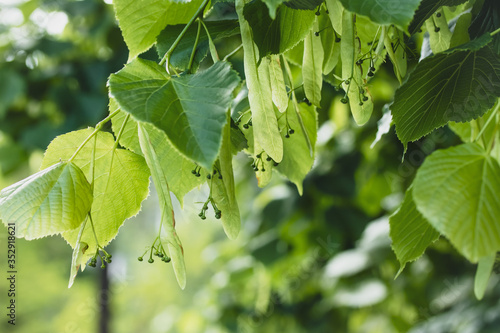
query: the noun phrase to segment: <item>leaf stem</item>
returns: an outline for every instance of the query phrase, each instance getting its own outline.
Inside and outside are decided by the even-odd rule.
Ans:
[[[201,19],[201,23],[203,26],[207,35],[207,36],[209,43],[209,47],[212,59],[214,63],[218,62],[219,60],[219,58],[216,50],[215,45],[211,36],[205,23]]]
[[[494,110],[487,121],[481,129],[480,131],[474,140],[474,141],[478,141],[479,139],[483,134],[486,129],[497,113],[500,107],[500,100],[498,100],[496,106]]]
[[[120,112],[120,109],[117,109],[96,125],[94,130],[84,141],[77,149],[73,155],[72,155],[68,161],[68,162],[72,162],[73,160],[88,142],[100,131],[104,124],[108,122],[110,120]]]
[[[198,18],[197,20],[198,22],[198,26],[197,33],[194,44],[191,54],[190,59],[188,65],[188,71],[191,71],[192,63],[193,65],[194,58],[199,41],[200,34],[201,30],[201,22],[203,21]]]
[[[113,147],[113,151],[116,149],[119,143],[119,141],[123,133],[127,123],[130,117],[130,115],[131,114],[127,113],[125,118],[120,129],[118,133]]]
[[[498,29],[497,29],[489,34],[491,35],[489,36],[493,36],[499,33],[500,33],[500,28]]]
[[[240,44],[236,49],[232,51],[223,58],[223,61],[227,61],[227,59],[231,57],[239,51],[243,46],[243,44]]]
[[[170,57],[173,52],[189,28],[199,16],[200,14],[204,9],[208,3],[208,0],[204,0],[196,12],[178,36],[174,42],[161,60],[159,64],[160,65],[164,65],[166,62],[166,68],[168,73],[169,63]]]

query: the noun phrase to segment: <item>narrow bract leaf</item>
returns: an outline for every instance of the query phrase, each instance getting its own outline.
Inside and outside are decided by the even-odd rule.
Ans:
[[[322,72],[323,74],[323,62],[324,56],[322,44],[319,36],[315,36],[315,32],[319,30],[317,19],[313,25],[313,29],[309,31],[304,41],[304,52],[302,70],[304,89],[305,94],[309,101],[316,106],[320,107],[322,85],[323,81]]]
[[[427,19],[429,19],[440,7],[445,6],[455,6],[466,2],[468,0],[422,0],[418,8],[408,29],[410,34],[412,35],[418,31]]]
[[[496,254],[491,254],[493,255],[486,256],[480,259],[479,258],[474,284],[474,293],[477,299],[481,300],[484,296],[485,291],[488,285],[488,282],[494,266]]]
[[[186,285],[186,275],[183,251],[182,245],[175,231],[175,222],[174,213],[171,201],[170,192],[167,179],[163,171],[158,153],[155,146],[161,142],[162,138],[162,133],[151,125],[146,129],[146,124],[139,123],[138,128],[139,138],[140,144],[153,179],[160,204],[161,218],[161,222],[166,235],[165,240],[168,244],[168,248],[170,253],[176,278],[181,289],[184,289]]]
[[[374,22],[383,25],[388,25],[393,24],[402,30],[406,31],[408,26],[412,20],[413,16],[419,5],[421,0],[407,0],[403,1],[385,0],[379,0],[375,1],[371,0],[339,0],[345,8],[351,12],[369,17]]]
[[[241,28],[241,19],[247,21],[251,28],[250,32],[252,39],[258,47],[259,51],[260,57],[264,57],[270,54],[280,54],[290,49],[302,40],[303,40],[311,28],[315,19],[314,11],[304,10],[295,10],[285,6],[279,6],[276,12],[276,18],[273,20],[269,15],[268,7],[261,1],[253,1],[246,5],[240,17],[240,30]]]
[[[469,143],[443,150],[436,151],[428,157],[418,171],[413,184],[413,190],[414,198],[417,208],[433,227],[450,240],[460,253],[472,262],[476,262],[481,258],[500,250],[500,225],[497,220],[500,215],[500,166],[497,160],[486,153],[484,149],[477,144]]]
[[[240,81],[237,73],[233,71],[228,62],[218,62],[205,71],[194,74],[177,77],[170,77],[163,68],[151,61],[137,59],[115,74],[111,75],[109,81],[110,93],[116,100],[122,110],[129,113],[137,120],[151,123],[165,132],[172,143],[183,155],[210,170],[218,154],[222,140],[222,129],[226,121],[225,112],[229,108],[232,98],[232,92]]]
[[[214,175],[211,182],[213,198],[221,212],[221,218],[224,230],[227,236],[231,239],[236,239],[239,233],[241,225],[241,221],[239,209],[236,197],[234,177],[233,172],[231,146],[231,132],[229,121],[224,130],[223,143],[219,157],[220,175]],[[222,175],[222,179],[218,177]],[[230,117],[228,112],[228,118]]]
[[[451,48],[464,44],[470,41],[469,32],[468,34],[468,29],[470,25],[472,17],[472,13],[462,13],[459,17],[456,23],[450,43]]]
[[[315,10],[324,1],[322,0],[287,0],[289,1],[284,1],[284,4],[289,7],[293,9],[308,10]]]
[[[407,69],[407,57],[406,52],[404,49],[404,42],[403,31],[395,29],[391,29],[391,31],[386,34],[384,41],[385,48],[393,65],[396,76],[401,84],[403,79],[406,75]]]
[[[142,202],[147,196],[149,192],[149,170],[143,157],[124,149],[115,149],[115,142],[113,136],[109,133],[99,132],[96,136],[96,142],[93,138],[83,147],[73,161],[83,172],[89,180],[93,174],[93,193],[94,199],[91,212],[92,219],[99,245],[104,247],[114,239],[125,220],[135,215],[139,212]],[[42,162],[42,169],[50,166],[62,159],[69,159],[76,150],[94,130],[90,128],[65,134],[56,138],[48,147]],[[81,262],[85,262],[96,252],[97,245],[91,223],[87,222],[80,241],[87,243],[89,247]],[[75,249],[78,240],[79,228],[63,233],[63,237]],[[95,156],[94,173],[91,169],[94,144],[95,142]]]
[[[440,16],[433,16],[427,20],[425,24],[429,35],[429,40],[431,49],[434,54],[444,51],[450,48],[452,34],[450,30],[444,12],[440,11],[439,10]]]
[[[500,94],[500,59],[488,46],[480,48],[492,38],[487,36],[481,40],[476,40],[449,51],[444,52],[423,59],[409,76],[407,81],[396,91],[394,101],[391,107],[397,134],[402,143],[406,146],[408,142],[416,140],[435,129],[444,125],[449,121],[464,122],[480,117],[493,106]]]
[[[78,166],[71,162],[62,162],[58,160],[56,164],[0,191],[0,218],[5,225],[12,223],[16,223],[16,237],[22,237],[29,240],[56,234],[77,228],[84,220],[90,209],[93,199],[91,188],[85,176]]]
[[[289,126],[295,131],[286,139],[287,131],[283,130],[282,134],[284,145],[284,156],[282,161],[276,168],[280,173],[284,175],[297,186],[299,194],[302,195],[303,191],[303,187],[302,182],[311,169],[314,162],[314,154],[317,135],[317,113],[314,106],[308,106],[304,103],[297,104],[304,127],[300,125],[298,114],[294,109],[293,101],[290,101],[287,113]],[[286,118],[283,114],[279,121],[280,127],[286,129]],[[307,138],[309,139],[313,151],[311,154]],[[303,128],[305,129],[306,133],[304,133]]]
[[[275,55],[272,55],[265,58],[269,63],[269,69],[270,81],[272,93],[272,99],[274,104],[280,112],[284,112],[287,108],[289,100],[284,80],[283,72],[281,67],[280,60],[279,56]]]
[[[193,0],[189,2],[181,2],[162,0],[143,0],[139,1],[133,0],[113,0],[113,5],[117,19],[125,41],[130,51],[129,56],[129,60],[133,59],[138,55],[147,50],[154,44],[159,33],[168,25],[173,25],[187,23],[196,12],[198,8],[201,4],[203,0]]]
[[[320,33],[320,36],[324,55],[322,68],[325,75],[329,74],[334,69],[337,64],[339,60],[340,52],[340,43],[336,39],[335,33],[329,17],[323,10],[321,15],[319,17],[319,26],[323,27]]]
[[[400,268],[396,277],[402,272],[406,264],[419,258],[424,253],[428,246],[434,242],[439,238],[439,234],[417,209],[413,197],[413,189],[410,187],[406,192],[404,200],[398,210],[389,218],[390,228],[390,236],[392,240],[392,248],[400,264]]]
[[[332,25],[336,33],[341,36],[343,35],[342,28],[342,17],[344,12],[344,8],[341,3],[340,0],[325,0],[325,3],[328,10],[328,15],[330,19]]]
[[[133,119],[129,118],[123,130],[119,141],[120,145],[128,149],[137,154],[142,155],[142,153],[139,142],[137,128],[137,122]],[[111,120],[113,134],[117,135],[122,127],[123,123],[128,113],[121,111],[114,116]],[[119,109],[118,105],[114,98],[110,98],[110,103],[109,108],[111,113]]]
[[[84,259],[84,255],[89,246],[84,242],[77,241],[77,243],[73,251],[71,263],[70,277],[68,285],[68,289],[69,287],[70,289],[73,284],[77,274],[80,267],[82,267],[82,272],[83,270],[83,266],[81,265],[85,265]]]
[[[266,61],[262,61],[258,67],[257,65],[259,58],[258,50],[253,40],[252,31],[243,14],[244,0],[236,0],[236,8],[239,20],[244,53],[244,66],[246,81],[249,90],[248,95],[252,116],[252,121],[254,125],[254,139],[276,162],[280,162],[283,157],[283,143],[280,135],[272,101],[272,97],[271,88],[269,80],[269,67]]]

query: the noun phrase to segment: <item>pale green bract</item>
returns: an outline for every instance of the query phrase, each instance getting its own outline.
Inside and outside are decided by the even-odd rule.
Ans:
[[[125,220],[135,215],[140,211],[141,203],[147,196],[149,192],[149,177],[150,173],[143,157],[127,150],[115,148],[115,142],[113,137],[110,133],[98,132],[80,151],[73,161],[80,168],[89,180],[93,173],[93,192],[94,200],[92,206],[91,214],[96,236],[102,248],[114,239]],[[64,134],[54,139],[46,150],[41,169],[48,167],[62,159],[69,159],[76,150],[94,130],[90,128]],[[87,221],[80,241],[88,244],[89,248],[83,256],[82,263],[86,261],[95,254],[97,245],[90,221]],[[79,229],[75,229],[63,233],[63,237],[74,249],[78,239]],[[95,151],[95,158],[94,171],[91,170],[93,151]]]
[[[163,68],[154,62],[140,59],[136,59],[119,72],[110,76],[109,83],[110,93],[116,100],[122,110],[129,113],[137,120],[151,123],[165,132],[172,143],[183,155],[207,169],[211,169],[218,155],[222,140],[222,129],[226,122],[225,114],[231,103],[233,91],[240,82],[238,75],[227,62],[218,62],[205,71],[190,75],[185,75],[178,77],[170,77]]]
[[[322,72],[323,74],[323,65],[324,53],[322,43],[319,36],[315,36],[315,32],[319,31],[317,19],[315,21],[313,27],[306,36],[304,43],[304,51],[302,69],[303,82],[305,95],[311,103],[318,107],[320,107],[322,85],[323,81]]]
[[[280,112],[284,112],[287,108],[289,99],[286,89],[283,72],[281,66],[280,57],[276,55],[271,55],[266,57],[265,61],[268,61],[269,65],[270,85],[271,85],[272,97],[273,102]]]
[[[0,191],[0,217],[4,224],[15,223],[16,229],[16,236],[30,240],[56,234],[77,228],[84,220],[90,209],[93,199],[91,188],[85,176],[78,166],[71,162],[61,162],[58,158],[56,164]]]
[[[410,187],[407,191],[403,202],[399,209],[389,218],[390,228],[390,236],[393,242],[392,248],[400,264],[400,268],[397,274],[398,275],[403,271],[407,263],[418,259],[425,251],[427,247],[439,238],[439,233],[429,223],[416,208],[413,198],[413,189]]]
[[[485,291],[488,285],[489,279],[493,269],[495,261],[496,255],[497,254],[493,254],[479,259],[474,284],[474,292],[477,299],[481,300],[484,296]]]
[[[165,238],[162,242],[167,242],[170,255],[176,278],[181,289],[184,289],[186,285],[186,274],[182,244],[175,231],[175,220],[167,178],[164,173],[160,162],[158,146],[164,138],[161,131],[148,124],[143,124],[139,123],[138,128],[139,141],[147,163],[150,169],[160,204],[161,218],[162,227],[164,228]]]
[[[168,25],[182,24],[187,23],[197,10],[203,1],[201,0],[184,1],[158,0],[113,0],[113,5],[118,22],[124,39],[130,52],[129,55],[129,61],[135,58],[140,54],[147,50],[156,42],[156,38],[161,31]]]
[[[428,157],[418,171],[413,184],[413,195],[417,208],[433,227],[450,240],[460,253],[472,262],[476,262],[481,258],[492,254],[500,250],[500,225],[497,220],[500,215],[500,166],[497,160],[486,153],[484,149],[475,143],[468,143],[447,149],[436,151]]]

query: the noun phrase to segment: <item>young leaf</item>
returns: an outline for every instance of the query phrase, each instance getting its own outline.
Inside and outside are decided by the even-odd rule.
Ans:
[[[280,112],[285,112],[287,108],[289,100],[284,80],[283,72],[281,67],[280,60],[279,56],[272,55],[265,58],[269,63],[269,68],[270,82],[272,94],[272,99],[274,104]]]
[[[413,184],[413,195],[417,208],[435,229],[449,239],[459,252],[472,262],[476,262],[483,257],[500,250],[500,225],[497,220],[500,215],[500,166],[497,160],[487,154],[483,148],[476,144],[464,144],[444,150],[438,150],[428,157],[418,171]]]
[[[266,61],[262,61],[258,67],[257,65],[259,58],[258,51],[254,43],[251,29],[243,14],[244,0],[236,0],[236,8],[239,20],[244,53],[244,67],[247,84],[249,92],[248,97],[252,114],[252,121],[254,125],[254,139],[266,152],[275,162],[280,162],[283,157],[283,143],[279,131],[276,117],[274,111],[272,100],[271,86],[269,80],[269,67]]]
[[[385,35],[384,44],[392,63],[393,63],[394,71],[400,83],[402,83],[403,79],[406,75],[407,69],[407,61],[404,48],[404,40],[403,33],[401,30],[394,29],[390,32]]]
[[[288,109],[286,114],[280,116],[279,125],[283,129],[282,133],[284,145],[284,156],[282,161],[276,168],[280,173],[284,175],[297,186],[298,191],[301,196],[303,192],[303,188],[302,184],[304,179],[311,169],[314,161],[314,152],[317,136],[317,113],[314,106],[308,106],[304,103],[298,104],[299,112],[313,151],[311,155],[305,134],[299,120],[298,115],[294,108],[293,101],[290,101]],[[288,118],[288,125],[294,130],[293,134],[286,138],[287,130],[286,123]]]
[[[114,0],[113,5],[117,19],[125,41],[130,51],[129,56],[129,60],[136,58],[137,56],[147,50],[154,44],[159,33],[168,25],[186,24],[197,11],[203,0],[193,0],[189,2],[183,2],[156,0],[144,0],[140,1],[132,0]]]
[[[236,197],[233,171],[231,147],[231,135],[230,122],[228,122],[224,129],[223,141],[219,157],[220,175],[222,179],[214,175],[212,178],[212,191],[213,198],[221,212],[221,218],[224,230],[227,236],[231,239],[236,239],[240,230],[241,224],[240,214]],[[230,116],[228,112],[228,121]]]
[[[441,15],[434,15],[426,21],[426,27],[429,34],[429,40],[431,49],[434,54],[444,51],[450,48],[452,34],[449,28],[444,12],[441,10],[437,12]]]
[[[91,188],[85,176],[78,166],[71,162],[62,162],[58,159],[56,164],[39,172],[4,189],[0,193],[0,218],[4,224],[16,222],[16,236],[30,240],[56,234],[77,228],[84,220],[90,209],[93,199]]]
[[[435,129],[444,125],[450,120],[460,122],[469,121],[481,116],[493,106],[500,94],[500,59],[489,47],[485,46],[492,38],[486,35],[480,40],[475,40],[454,49],[423,59],[409,76],[406,82],[396,91],[394,101],[391,107],[397,134],[402,143],[406,146],[408,142],[416,140]]]
[[[304,52],[302,70],[302,74],[304,83],[304,91],[306,96],[311,103],[320,108],[321,95],[321,91],[323,80],[322,74],[323,72],[322,68],[324,56],[322,44],[319,36],[315,36],[315,32],[319,31],[317,19],[313,25],[313,29],[309,31],[304,41]]]
[[[488,282],[493,269],[494,263],[495,263],[496,253],[494,254],[483,257],[478,261],[478,265],[475,277],[474,286],[474,293],[477,299],[481,300],[484,296],[485,291],[488,285]]]
[[[163,131],[154,132],[155,136],[161,136],[161,140],[157,140],[155,147],[158,154],[163,171],[169,182],[170,191],[174,194],[179,201],[182,208],[183,204],[183,199],[186,194],[196,187],[201,185],[206,181],[206,177],[196,177],[192,174],[195,164],[190,160],[186,158],[175,149]],[[141,150],[138,134],[138,122],[133,119],[129,119],[126,125],[124,132],[129,128],[131,133],[135,133],[133,146],[138,145]],[[122,125],[125,113],[120,111],[113,119],[114,125],[119,129]],[[146,130],[150,129],[150,126],[145,126]]]
[[[390,228],[390,236],[392,240],[392,248],[400,264],[400,268],[397,274],[397,277],[404,269],[406,264],[419,258],[425,252],[426,248],[439,238],[439,234],[417,209],[413,197],[413,190],[411,186],[406,192],[404,200],[398,210],[389,218]]]
[[[83,261],[85,252],[90,247],[84,242],[80,242],[80,240],[78,240],[72,254],[71,266],[70,277],[68,285],[68,289],[69,287],[70,289],[73,284],[77,274],[80,267],[82,267],[82,272],[86,263]]]
[[[369,17],[371,21],[383,25],[389,25],[393,24],[403,31],[407,31],[407,28],[411,21],[419,5],[421,0],[407,0],[403,1],[385,0],[379,0],[375,1],[369,0],[340,0],[345,9],[349,10],[351,12]]]
[[[314,12],[306,10],[295,10],[285,6],[278,7],[275,20],[271,19],[267,6],[262,1],[253,1],[246,5],[240,18],[240,30],[241,28],[241,19],[247,21],[251,28],[250,33],[254,42],[258,46],[260,57],[262,58],[270,54],[280,54],[290,49],[303,39],[312,27],[315,17]]]
[[[170,58],[170,65],[181,71],[187,70],[197,34],[197,24],[192,24],[187,30],[183,37],[177,45]],[[239,34],[239,28],[237,20],[224,20],[220,21],[209,21],[205,22],[206,26],[210,33],[212,40],[216,41],[224,38],[233,36]],[[160,58],[167,52],[183,29],[186,25],[170,25],[161,32],[157,38],[157,42],[156,46],[157,52]],[[204,29],[202,29],[195,53],[193,67],[198,68],[200,63],[207,55],[209,48],[209,39]]]
[[[160,204],[161,216],[161,222],[166,234],[166,240],[172,261],[176,278],[181,289],[184,289],[186,285],[186,276],[183,250],[182,245],[175,231],[175,221],[173,208],[172,206],[168,181],[163,171],[157,147],[164,138],[162,132],[150,125],[139,123],[138,125],[139,141],[154,182]]]
[[[111,75],[109,81],[110,93],[116,100],[122,110],[129,113],[137,120],[151,123],[165,132],[174,146],[183,154],[207,169],[211,169],[219,152],[222,139],[222,129],[226,121],[225,113],[232,101],[232,92],[240,81],[237,73],[233,71],[227,62],[218,62],[205,71],[194,74],[177,77],[170,77],[163,68],[151,61],[137,59],[115,74]]]
[[[462,13],[458,18],[456,22],[452,37],[450,43],[450,48],[452,48],[466,43],[470,41],[469,32],[468,34],[468,29],[470,25],[472,17],[471,13]]]
[[[149,192],[149,170],[142,156],[123,149],[116,149],[113,136],[109,133],[99,132],[96,136],[96,140],[92,139],[83,147],[73,161],[83,172],[89,180],[93,173],[93,194],[94,198],[91,213],[93,223],[87,222],[80,241],[89,244],[89,250],[84,254],[82,262],[86,262],[95,252],[97,245],[92,228],[92,224],[100,246],[105,247],[117,234],[119,229],[125,220],[135,215],[139,212],[142,202],[147,196]],[[94,130],[90,128],[65,134],[54,139],[48,147],[42,162],[42,169],[50,166],[62,159],[69,159],[76,150]],[[79,228],[63,233],[63,237],[75,249],[78,240]],[[95,143],[95,161],[93,169],[90,167]]]

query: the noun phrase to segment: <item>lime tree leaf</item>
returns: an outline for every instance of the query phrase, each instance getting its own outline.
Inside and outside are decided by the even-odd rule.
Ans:
[[[118,23],[125,41],[129,50],[129,60],[133,59],[148,49],[156,42],[156,38],[161,31],[168,25],[184,24],[188,22],[195,13],[203,1],[201,0],[194,0],[186,2],[178,2],[171,0],[144,0],[140,1],[132,0],[114,0],[113,5]]]
[[[175,48],[169,60],[170,65],[181,71],[188,70],[190,57],[193,50],[197,34],[197,24],[192,24],[187,30],[183,37]],[[206,26],[210,33],[212,40],[216,41],[221,39],[239,34],[239,28],[237,20],[224,20],[222,21],[209,21],[205,22]],[[169,25],[158,35],[156,47],[160,59],[167,52],[186,25]],[[197,69],[199,64],[206,56],[209,49],[209,40],[204,28],[201,30],[194,58],[193,67]]]
[[[343,34],[342,29],[342,17],[344,12],[344,8],[341,3],[340,0],[325,0],[325,3],[328,10],[328,15],[330,19],[332,25],[336,33],[341,36]]]
[[[485,0],[481,7],[480,11],[475,17],[472,23],[469,28],[470,39],[474,39],[477,38],[488,32],[492,32],[500,28],[500,2],[496,0]],[[500,35],[496,34],[493,38],[492,47],[493,51],[500,55]]]
[[[479,259],[474,284],[474,292],[477,299],[481,300],[484,296],[485,291],[488,285],[488,282],[495,263],[496,253],[491,255],[483,257],[484,258]]]
[[[450,48],[452,36],[452,34],[448,26],[447,20],[443,11],[439,10],[438,12],[440,16],[434,16],[430,19],[425,22],[426,27],[429,34],[429,41],[431,49],[434,54],[441,52]]]
[[[304,41],[304,54],[303,58],[302,71],[304,90],[306,96],[311,103],[320,108],[322,82],[323,84],[323,76],[322,78],[324,53],[320,37],[315,35],[315,31],[319,31],[317,19],[313,26],[313,30],[310,30]]]
[[[416,260],[425,252],[426,248],[439,238],[439,234],[417,209],[413,197],[413,190],[411,186],[407,191],[403,202],[399,209],[389,218],[390,228],[390,236],[392,240],[392,248],[400,264],[400,268],[397,274],[398,275],[403,271],[407,263]]]
[[[322,67],[323,69],[323,74],[327,75],[334,69],[337,64],[339,60],[340,52],[340,45],[339,41],[335,35],[334,30],[329,17],[325,12],[323,9],[319,18],[319,26],[324,27],[320,33],[321,41],[324,54]]]
[[[345,9],[349,10],[351,12],[369,17],[371,21],[383,25],[388,25],[393,24],[402,30],[406,31],[408,26],[412,20],[415,12],[420,4],[421,0],[407,0],[403,1],[385,0],[340,0]]]
[[[283,0],[262,0],[267,6],[269,10],[269,14],[270,18],[274,20],[276,17],[276,11],[279,6],[283,3]]]
[[[213,175],[211,182],[213,198],[221,212],[221,218],[224,230],[227,236],[231,239],[236,239],[239,233],[241,226],[241,221],[240,214],[235,192],[235,186],[232,163],[231,140],[231,132],[230,123],[229,120],[226,126],[225,125],[223,140],[219,158],[219,168],[222,179],[218,176]],[[230,117],[228,112],[228,121]]]
[[[211,169],[219,151],[222,140],[222,129],[226,121],[225,113],[232,101],[232,92],[240,82],[238,75],[227,62],[218,62],[205,71],[194,74],[177,77],[170,77],[163,68],[154,62],[137,59],[117,73],[111,75],[109,81],[110,93],[116,100],[122,110],[129,113],[137,120],[151,123],[165,132],[174,146],[184,155],[207,169]]]
[[[195,164],[190,160],[186,158],[175,149],[168,139],[165,133],[162,131],[152,129],[153,126],[149,124],[144,124],[144,128],[150,132],[150,137],[155,138],[155,149],[158,153],[161,167],[169,183],[170,190],[178,199],[182,208],[184,196],[194,188],[201,185],[206,181],[206,177],[197,177],[191,173],[195,169]],[[134,144],[140,144],[138,134],[138,123],[133,119],[129,119],[123,133],[129,128],[135,133]],[[120,111],[113,119],[118,130],[123,122],[125,113]]]
[[[71,265],[70,277],[68,287],[70,289],[73,284],[79,269],[81,266],[83,271],[85,265],[85,261],[83,261],[84,257],[84,255],[89,246],[85,242],[81,242],[78,240],[75,247],[73,251]]]
[[[459,136],[461,140],[465,143],[474,142],[476,138],[482,130],[481,139],[477,143],[481,145],[485,148],[487,148],[488,142],[489,144],[496,132],[495,128],[496,126],[495,120],[490,117],[495,117],[499,107],[497,104],[497,107],[493,108],[481,117],[472,121],[464,123],[449,122],[448,125],[452,131]]]
[[[308,10],[315,10],[324,1],[322,0],[290,0],[288,1],[284,1],[284,4],[289,7],[293,9]]]
[[[396,132],[401,142],[406,146],[408,142],[416,140],[435,129],[444,125],[449,121],[464,122],[480,117],[493,106],[500,94],[500,59],[488,46],[479,48],[492,37],[486,36],[482,41],[476,40],[451,50],[423,59],[409,76],[406,82],[396,91],[394,100],[391,109],[396,127]]]
[[[436,151],[428,157],[418,171],[413,184],[413,190],[414,198],[417,208],[435,229],[449,239],[459,252],[472,262],[476,262],[481,258],[500,250],[500,225],[497,220],[500,213],[500,167],[497,160],[487,154],[483,148],[476,144],[469,143],[443,150]]]
[[[445,6],[455,6],[466,2],[468,0],[422,0],[412,20],[408,29],[410,34],[414,34],[419,31],[419,30],[426,20],[432,16],[440,7]]]
[[[248,97],[252,115],[252,121],[254,125],[254,139],[258,144],[276,162],[280,162],[283,157],[283,143],[279,132],[278,123],[274,111],[271,88],[269,77],[269,66],[267,62],[263,60],[258,67],[257,65],[259,58],[258,50],[254,42],[251,29],[243,14],[244,0],[236,0],[236,8],[240,24],[241,35],[244,53],[244,69],[248,91]]]
[[[451,48],[464,44],[470,41],[469,32],[468,34],[468,29],[470,25],[472,17],[472,13],[464,13],[459,16],[456,22],[452,37],[450,43]]]
[[[284,112],[287,108],[289,98],[286,90],[286,86],[284,80],[283,72],[281,66],[280,59],[278,55],[271,55],[265,58],[269,64],[270,86],[271,84],[272,98],[273,102],[280,112]]]
[[[384,42],[385,48],[390,59],[393,64],[394,72],[400,83],[401,83],[407,72],[407,59],[406,52],[403,47],[404,43],[404,39],[403,32],[397,29],[390,29],[388,33],[385,35]]]
[[[93,223],[100,247],[104,247],[114,239],[125,220],[135,215],[139,212],[142,202],[147,196],[149,192],[149,170],[142,156],[124,149],[115,149],[115,142],[113,136],[109,133],[100,132],[83,147],[73,161],[83,172],[89,180],[93,174],[93,193],[94,199],[91,211],[92,223],[87,222],[80,241],[86,243],[89,247],[82,259],[84,263],[95,253],[97,246],[92,228]],[[42,169],[49,167],[61,159],[69,159],[76,150],[94,130],[90,128],[65,134],[54,139],[48,147],[42,162]],[[78,241],[79,228],[63,233],[63,237],[74,249]],[[95,152],[95,161],[93,171],[91,161]]]
[[[186,275],[183,250],[182,245],[175,231],[175,220],[167,177],[164,174],[160,159],[161,151],[156,148],[161,144],[164,139],[163,133],[159,130],[148,124],[138,123],[139,141],[148,166],[149,166],[160,204],[161,216],[161,222],[164,229],[165,237],[172,261],[176,278],[181,289],[184,289],[186,285]]]
[[[30,240],[56,234],[77,228],[84,220],[90,209],[93,199],[91,188],[83,172],[73,162],[60,162],[58,158],[56,164],[8,187],[3,189],[0,193],[0,218],[4,224],[14,222],[16,226],[16,236]]]
[[[288,123],[294,132],[287,138],[287,132],[285,129],[282,133],[284,145],[284,152],[283,159],[275,169],[284,175],[297,186],[298,191],[301,196],[303,192],[303,188],[302,184],[304,179],[311,169],[314,161],[314,151],[317,135],[317,119],[318,115],[314,106],[309,106],[305,103],[299,103],[298,107],[303,124],[303,127],[300,124],[299,118],[292,101],[290,101],[286,116],[282,114],[279,120],[280,127],[286,129],[286,119],[288,116]],[[313,152],[311,155],[303,128],[307,133]]]
[[[290,49],[304,39],[311,28],[315,18],[314,11],[296,10],[290,8],[286,6],[280,6],[276,12],[276,18],[273,20],[269,15],[268,7],[262,1],[253,1],[245,6],[243,12],[245,19],[251,27],[251,35],[259,50],[260,57],[264,57],[270,54],[280,54]]]

